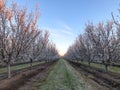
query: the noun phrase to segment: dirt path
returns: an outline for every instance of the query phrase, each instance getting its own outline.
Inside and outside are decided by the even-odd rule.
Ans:
[[[24,85],[17,89],[18,90],[36,90],[41,84],[41,83],[45,82],[48,75],[52,68],[52,64],[51,66],[45,68],[45,69],[35,76],[29,79]]]

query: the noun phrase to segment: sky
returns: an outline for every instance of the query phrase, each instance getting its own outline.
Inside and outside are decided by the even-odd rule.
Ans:
[[[106,22],[106,20],[110,20],[112,19],[111,14],[112,11],[115,15],[118,14],[118,10],[120,7],[120,0],[14,0],[14,1],[19,3],[19,4],[24,6],[25,5],[28,9],[28,11],[34,10],[35,4],[38,3],[41,14],[38,24],[39,27],[43,30],[48,30],[50,33],[50,40],[54,42],[55,43],[60,55],[64,55],[66,52],[69,46],[73,44],[74,41],[79,34],[84,33],[85,23],[87,23],[89,21],[94,22],[92,23],[96,24],[100,21],[102,22]],[[13,0],[8,0],[11,1]]]

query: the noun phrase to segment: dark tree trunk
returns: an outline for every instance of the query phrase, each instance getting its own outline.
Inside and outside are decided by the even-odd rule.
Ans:
[[[105,71],[108,71],[108,64],[105,64]]]
[[[30,57],[30,69],[32,69],[32,63],[33,61]]]
[[[89,61],[88,63],[90,67],[91,63],[91,62]]]

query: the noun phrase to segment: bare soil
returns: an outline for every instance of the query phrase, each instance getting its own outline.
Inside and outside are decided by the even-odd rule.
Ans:
[[[70,62],[71,65],[79,71],[79,72],[85,74],[83,75],[89,78],[93,81],[100,85],[101,87],[105,87],[106,88],[102,90],[120,90],[120,74],[117,73],[107,72],[103,70],[95,68],[89,66],[74,62]]]
[[[48,66],[44,69],[44,70],[39,73],[31,78],[26,82],[25,83],[25,84],[17,89],[18,90],[38,90],[39,87],[45,82],[46,82],[46,80],[49,74],[52,69],[52,67],[56,64],[52,64]]]
[[[50,63],[46,63],[42,64],[35,68],[31,70],[28,70],[24,72],[22,72],[18,75],[16,75],[13,77],[9,79],[1,80],[0,83],[0,90],[34,90],[32,88],[34,84],[34,80],[31,79],[33,79],[41,81],[43,81],[43,77],[44,79],[46,77],[49,70],[48,69],[56,62],[48,62]]]

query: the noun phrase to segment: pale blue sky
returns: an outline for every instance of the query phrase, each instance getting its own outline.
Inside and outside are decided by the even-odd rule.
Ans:
[[[49,30],[50,34],[50,38],[56,45],[60,53],[60,54],[64,54],[69,46],[73,43],[75,39],[78,35],[78,34],[83,33],[84,28],[85,24],[87,21],[91,21],[96,24],[99,21],[105,22],[106,20],[111,19],[111,12],[117,13],[117,10],[119,7],[120,0],[14,0],[16,1],[20,4],[23,5],[27,5],[25,6],[29,9],[27,10],[33,10],[36,2],[39,3],[41,15],[39,22],[39,26],[40,28],[46,30],[44,29]]]

